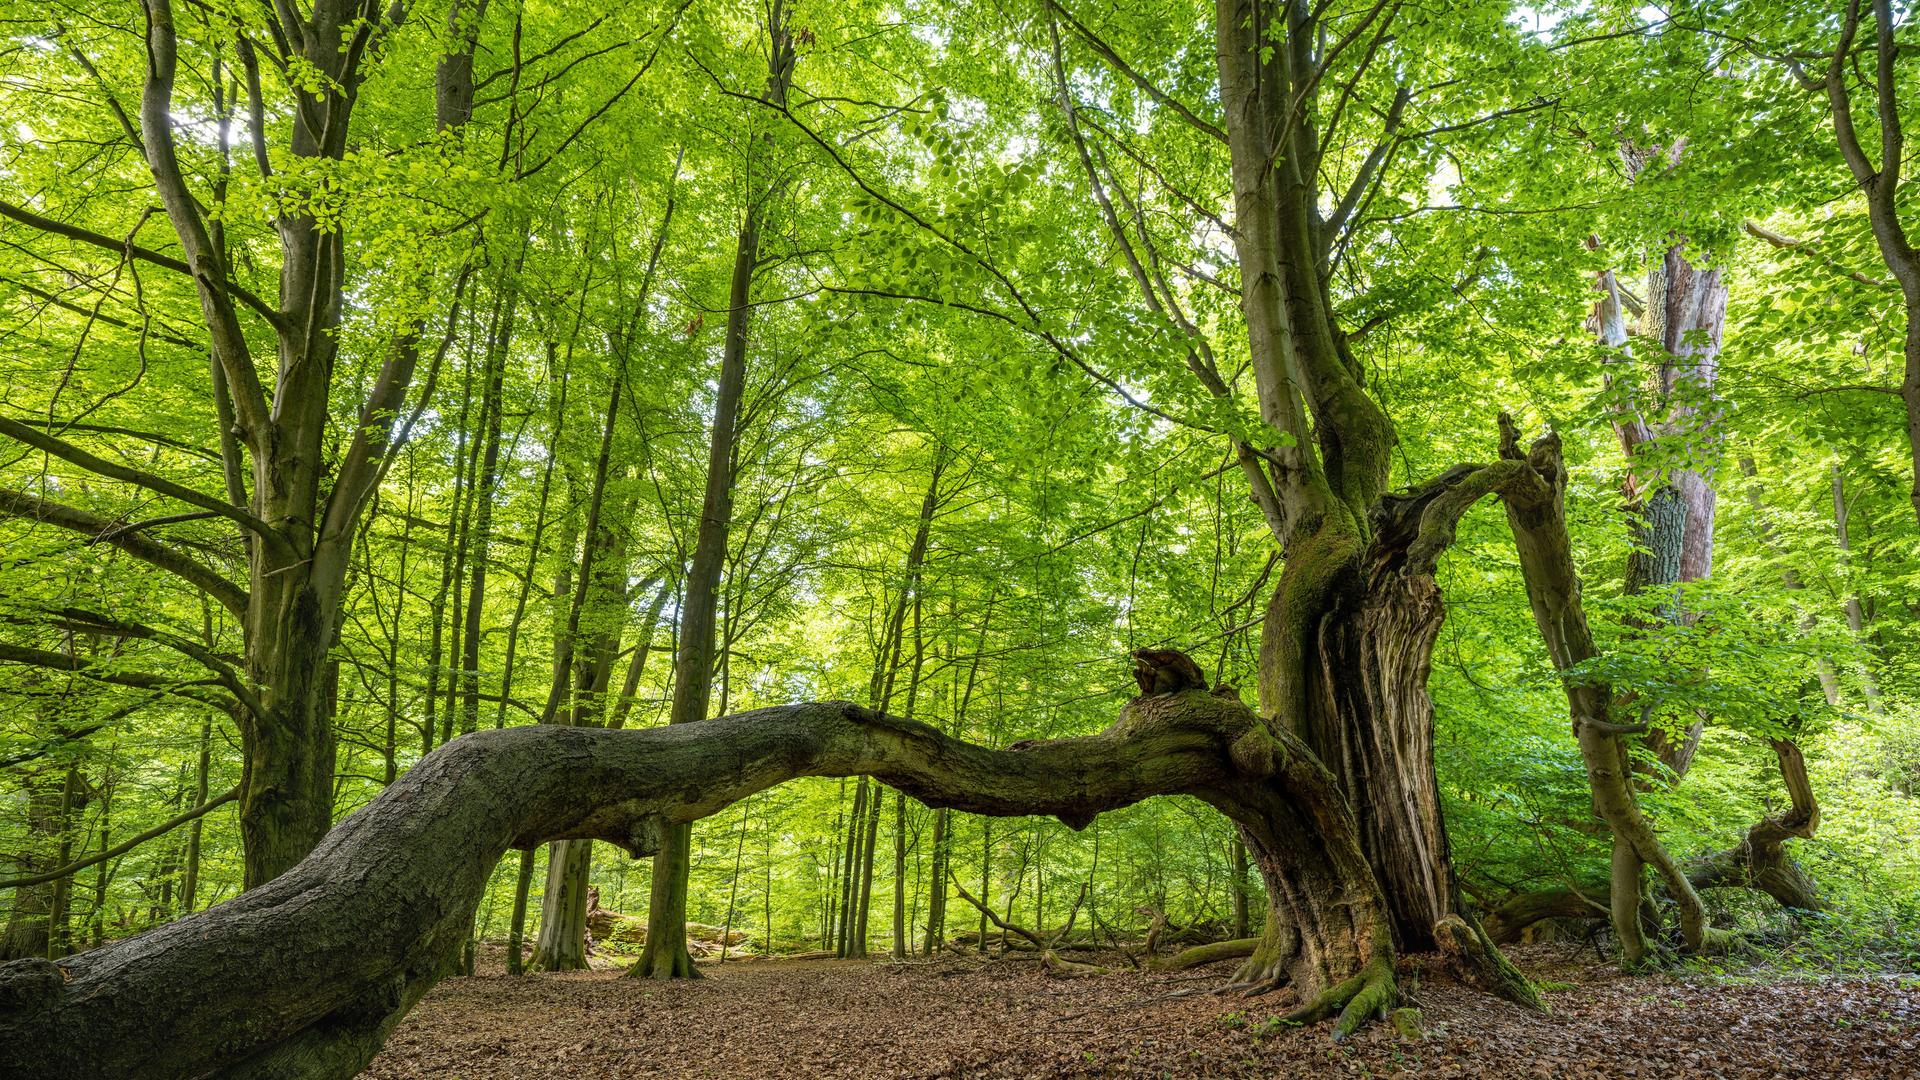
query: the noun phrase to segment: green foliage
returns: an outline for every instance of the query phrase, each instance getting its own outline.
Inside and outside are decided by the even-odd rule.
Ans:
[[[1254,395],[1231,236],[1228,152],[1065,31],[1058,76],[1045,5],[803,5],[795,100],[785,113],[753,100],[766,76],[760,5],[490,4],[479,26],[477,107],[464,132],[436,130],[433,73],[451,42],[445,7],[420,9],[378,45],[343,158],[298,157],[274,141],[264,174],[251,162],[236,35],[263,33],[257,4],[186,8],[175,127],[195,195],[222,229],[236,284],[277,296],[276,214],[308,213],[345,238],[347,283],[328,455],[346,452],[366,389],[418,326],[434,345],[401,412],[410,432],[363,519],[338,643],[336,813],[350,813],[450,734],[547,717],[557,639],[566,634],[609,403],[618,393],[605,498],[621,550],[573,630],[612,641],[613,688],[645,646],[624,723],[663,723],[672,688],[677,591],[698,521],[733,246],[757,162],[779,162],[762,248],[716,679],[717,709],[839,696],[888,706],[989,745],[1099,731],[1131,693],[1129,649],[1176,645],[1254,697],[1262,618],[1280,558],[1230,445],[1285,446]],[[1493,457],[1500,408],[1565,438],[1570,523],[1602,654],[1571,674],[1614,687],[1626,721],[1708,732],[1684,783],[1653,785],[1644,802],[1682,857],[1726,848],[1782,799],[1767,740],[1792,737],[1806,750],[1823,813],[1817,838],[1794,846],[1834,907],[1796,922],[1738,899],[1717,899],[1726,918],[1792,933],[1784,960],[1822,969],[1914,965],[1920,868],[1920,562],[1896,398],[1850,387],[1897,382],[1900,294],[1835,271],[1882,274],[1863,206],[1829,144],[1826,110],[1778,65],[1624,3],[1549,10],[1475,0],[1405,15],[1376,62],[1345,54],[1327,81],[1355,99],[1320,171],[1342,189],[1385,138],[1392,147],[1336,246],[1332,302],[1366,382],[1397,427],[1396,484]],[[240,782],[245,739],[194,660],[155,638],[65,627],[48,612],[81,607],[153,627],[237,664],[247,631],[200,591],[106,544],[23,514],[0,515],[0,643],[68,655],[88,674],[0,662],[0,873],[47,868],[161,822],[208,793]],[[222,492],[221,427],[198,300],[184,276],[9,219],[0,221],[0,412],[195,491]],[[1595,878],[1608,858],[1556,675],[1542,651],[1500,507],[1472,512],[1437,574],[1450,611],[1432,658],[1438,761],[1455,861],[1477,898]],[[8,1],[0,74],[0,189],[29,211],[177,256],[145,164],[113,110],[137,105],[144,64],[139,14]],[[1582,327],[1599,271],[1637,281],[1673,239],[1727,277],[1731,298],[1715,397],[1678,389],[1670,402],[1721,411],[1712,446],[1663,437],[1636,469],[1709,471],[1721,497],[1711,579],[1628,595],[1621,585],[1631,538],[1612,414],[1652,373],[1650,341],[1603,351]],[[1091,881],[1079,929],[1131,934],[1150,903],[1181,924],[1233,919],[1232,830],[1200,802],[1171,798],[1109,814],[1078,834],[1051,820],[954,819],[950,865],[964,885],[1024,926],[1056,928]],[[689,918],[749,930],[754,948],[813,949],[827,936],[852,785],[806,780],[731,807],[696,828]],[[132,524],[245,584],[246,544],[223,519],[169,519],[178,505],[3,440],[0,485]],[[1210,9],[1067,4],[1146,81],[1219,123]],[[78,944],[134,933],[182,912],[184,829],[79,874],[68,914]],[[896,887],[920,926],[933,891],[933,812],[908,807],[905,881],[891,880],[892,813],[883,813],[872,911],[878,940]],[[204,819],[195,908],[233,896],[242,877],[233,811]],[[265,125],[284,136],[298,95],[342,92],[309,64],[264,65]],[[1826,10],[1794,2],[1727,28],[1827,48]],[[491,363],[502,381],[491,533],[478,543],[478,461]],[[650,866],[602,856],[593,878],[608,909],[644,912]],[[904,610],[905,562],[935,459],[945,461],[923,577]],[[474,561],[489,571],[475,672],[456,649]],[[478,919],[483,937],[504,937],[517,865],[498,868]],[[1231,392],[1211,395],[1188,366],[1195,337],[1211,342]],[[1620,153],[1684,141],[1684,156],[1629,180]],[[1386,108],[1400,85],[1443,88],[1421,96],[1392,140]],[[1804,245],[1778,249],[1743,230],[1748,220]],[[1116,242],[1099,198],[1111,200],[1131,248]],[[469,715],[457,687],[471,675],[483,704]],[[953,896],[949,931],[979,923]],[[887,633],[896,610],[906,624],[897,663]],[[1106,185],[1094,192],[1074,132]]]

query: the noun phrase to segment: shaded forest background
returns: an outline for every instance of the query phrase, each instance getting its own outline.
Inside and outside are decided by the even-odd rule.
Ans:
[[[217,259],[244,293],[285,285],[275,223],[317,221],[336,251],[309,269],[343,279],[327,374],[309,393],[319,493],[361,484],[357,513],[294,523],[337,545],[340,613],[301,694],[330,736],[326,805],[264,816],[250,847],[236,818],[261,715],[259,659],[243,647],[244,600],[314,560],[261,569],[263,536],[218,507],[257,481],[225,467],[251,422],[206,327],[286,339],[243,295],[210,319],[148,169],[139,122],[147,10],[0,3],[0,421],[0,876],[4,958],[68,955],[219,903],[291,863],[266,857],[365,804],[433,748],[472,730],[540,723],[647,728],[671,717],[710,459],[725,463],[733,514],[716,578],[710,699],[684,720],[797,701],[845,697],[987,745],[1100,731],[1131,693],[1129,650],[1177,647],[1254,697],[1262,621],[1281,555],[1240,471],[1241,448],[1283,445],[1257,426],[1240,304],[1226,147],[1214,138],[1212,12],[1170,17],[1157,4],[796,4],[785,81],[765,12],[749,5],[495,1],[419,10],[372,42],[339,154],[251,138],[286,117],[249,114],[249,84],[294,94],[326,73],[247,57],[248,5],[181,5],[171,124]],[[1601,655],[1568,678],[1605,681],[1657,730],[1705,729],[1682,783],[1650,763],[1639,799],[1682,860],[1722,853],[1787,802],[1773,745],[1797,745],[1819,804],[1818,830],[1792,844],[1821,910],[1787,910],[1746,889],[1706,890],[1717,923],[1745,928],[1790,965],[1909,968],[1920,960],[1920,541],[1904,400],[1920,393],[1901,346],[1913,316],[1819,90],[1841,18],[1813,4],[1673,11],[1467,3],[1441,13],[1331,4],[1325,26],[1355,44],[1316,91],[1328,183],[1333,313],[1396,432],[1394,487],[1493,452],[1501,409],[1565,441],[1568,516]],[[1159,799],[1103,815],[1088,828],[931,810],[865,779],[792,781],[693,827],[686,918],[745,935],[743,952],[919,953],[986,924],[960,887],[1020,924],[1132,937],[1155,912],[1226,938],[1256,933],[1267,902],[1227,819],[1196,799]],[[1450,610],[1432,655],[1436,765],[1458,879],[1483,913],[1517,896],[1603,883],[1612,837],[1595,818],[1561,680],[1540,644],[1506,522],[1490,507],[1467,516],[1436,574]],[[500,863],[476,915],[475,936],[498,942],[520,922],[535,966],[577,967],[587,884],[607,910],[648,912],[652,864],[567,840]],[[1685,475],[1717,495],[1709,574],[1634,578],[1658,491]],[[1641,306],[1676,256],[1724,285],[1724,322],[1668,341]],[[1868,128],[1876,92],[1920,112],[1919,41],[1902,25],[1885,70],[1843,66]],[[729,343],[742,363],[732,439],[711,444]],[[1681,422],[1622,444],[1648,394]],[[1666,357],[1705,355],[1706,377],[1661,382]],[[1895,221],[1920,214],[1897,174],[1881,185]],[[1238,397],[1193,377],[1195,340]],[[415,368],[389,397],[396,356]]]

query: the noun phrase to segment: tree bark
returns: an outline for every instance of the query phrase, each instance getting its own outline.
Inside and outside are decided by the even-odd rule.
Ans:
[[[535,852],[531,847],[520,850],[513,905],[511,913],[507,943],[507,972],[510,976],[523,974],[525,970],[525,959],[523,952],[526,916],[529,904],[531,883],[534,871]]]
[[[593,840],[584,838],[558,840],[549,845],[549,858],[540,929],[530,964],[533,970],[550,972],[586,969],[586,925],[587,891],[591,868]]]
[[[994,751],[960,742],[927,726],[842,702],[790,706],[641,731],[542,726],[480,731],[443,746],[331,833],[309,858],[281,877],[227,903],[62,962],[21,961],[0,968],[0,1070],[32,1075],[349,1077],[365,1064],[403,1014],[454,962],[491,871],[503,850],[558,838],[603,839],[638,855],[656,850],[668,831],[794,776],[870,774],[928,804],[997,815],[1050,814],[1079,829],[1100,812],[1159,794],[1187,793],[1215,805],[1240,824],[1271,896],[1268,928],[1241,981],[1289,981],[1306,1003],[1301,1020],[1341,1013],[1337,1031],[1350,1031],[1392,1001],[1394,952],[1385,907],[1334,779],[1296,738],[1267,724],[1233,698],[1189,691],[1135,699],[1105,733]]]

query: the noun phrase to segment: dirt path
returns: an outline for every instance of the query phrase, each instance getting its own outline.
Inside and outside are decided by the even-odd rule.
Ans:
[[[365,1078],[710,1077],[1228,1077],[1413,1075],[1439,1077],[1920,1077],[1920,980],[1888,978],[1728,985],[1655,977],[1628,979],[1604,967],[1532,959],[1526,966],[1539,978],[1575,984],[1547,995],[1555,1014],[1538,1017],[1456,984],[1431,981],[1413,993],[1427,1035],[1404,1040],[1379,1025],[1342,1045],[1331,1044],[1325,1028],[1261,1031],[1262,1022],[1288,1004],[1282,997],[1248,1000],[1206,994],[1165,995],[1218,985],[1222,972],[1055,979],[1018,960],[982,965],[956,960],[904,965],[802,960],[726,964],[698,983],[663,984],[621,979],[615,971],[511,978],[483,975],[444,982],[404,1021]]]

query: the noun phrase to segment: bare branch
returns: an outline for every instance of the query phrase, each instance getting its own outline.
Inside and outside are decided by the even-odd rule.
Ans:
[[[1877,288],[1892,290],[1898,288],[1897,283],[1849,269],[1814,245],[1812,241],[1792,238],[1768,230],[1753,221],[1746,221],[1743,228],[1748,234],[1764,241],[1776,248],[1805,255],[1857,282]]]
[[[42,231],[130,257],[192,277],[198,277],[188,263],[141,246],[120,240],[74,225],[39,215],[12,203],[0,200],[0,215]],[[275,308],[248,290],[228,280],[223,280],[219,286],[239,299],[274,326],[280,326],[280,316]]]

